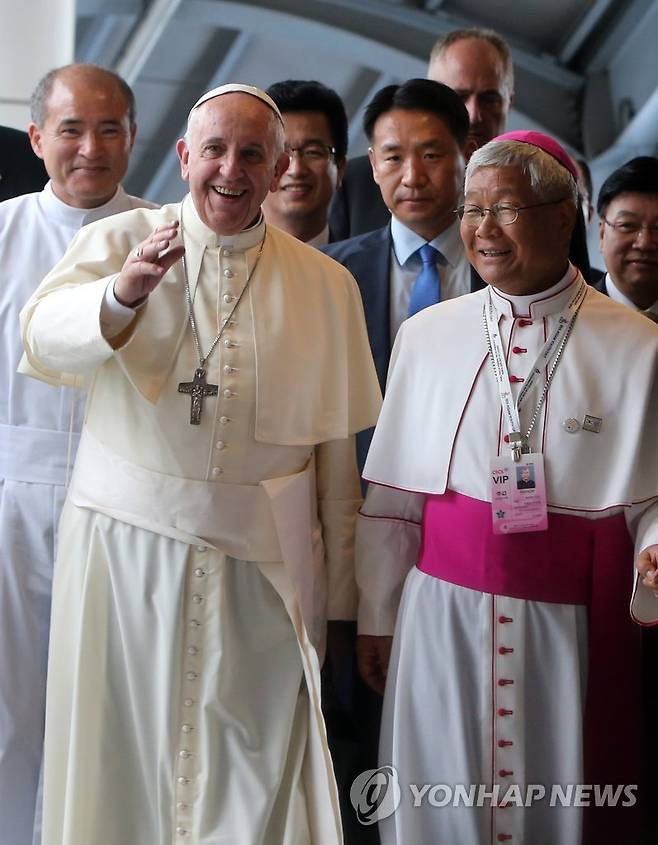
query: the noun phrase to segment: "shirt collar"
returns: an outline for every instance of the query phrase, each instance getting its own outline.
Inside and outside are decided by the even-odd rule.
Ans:
[[[125,193],[122,186],[118,186],[112,198],[107,202],[97,207],[88,209],[74,207],[66,203],[57,196],[52,187],[52,182],[50,179],[39,196],[39,203],[47,216],[67,226],[78,228],[87,224],[122,211],[126,210]]]
[[[227,250],[243,252],[257,245],[263,240],[265,233],[265,222],[261,211],[256,222],[250,227],[236,234],[224,235],[217,234],[204,223],[199,216],[190,193],[183,199],[182,213],[185,234],[191,235],[193,239],[211,248],[221,247]]]
[[[619,289],[614,282],[610,274],[606,272],[605,281],[605,289],[609,297],[613,300],[621,304],[641,313],[646,312],[650,312],[653,314],[658,314],[658,301],[648,308],[646,309],[640,309],[627,297]]]
[[[393,215],[391,221],[391,233],[394,253],[399,264],[404,265],[413,254],[428,241],[403,224]],[[429,242],[433,246],[443,255],[448,265],[454,267],[458,264],[463,252],[463,247],[459,232],[459,222],[456,218],[450,226]]]
[[[582,278],[579,271],[570,263],[567,270],[557,283],[541,292],[529,295],[511,295],[498,290],[491,285],[490,288],[495,306],[498,312],[511,317],[525,315],[534,318],[541,318],[548,315],[558,313],[566,308],[574,293],[576,285],[580,283]]]
[[[327,245],[329,242],[329,225],[327,224],[322,231],[312,238],[306,241],[307,245],[317,248]]]

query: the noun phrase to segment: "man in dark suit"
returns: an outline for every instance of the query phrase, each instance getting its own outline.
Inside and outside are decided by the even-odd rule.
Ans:
[[[600,248],[607,270],[593,283],[597,289],[630,308],[642,311],[651,319],[658,322],[658,157],[642,156],[631,160],[613,172],[604,182],[598,196],[597,209],[600,219],[599,224]]]
[[[290,157],[289,167],[281,179],[277,190],[268,194],[262,206],[266,221],[310,245],[320,247],[334,240],[328,224],[328,210],[331,199],[344,174],[348,141],[348,122],[343,102],[335,91],[316,81],[287,80],[271,85],[266,91],[282,112],[286,149]],[[350,803],[350,788],[353,780],[366,766],[361,754],[363,733],[371,731],[370,747],[376,749],[376,736],[372,731],[370,714],[361,712],[361,700],[368,694],[359,679],[354,656],[356,622],[332,620],[328,623],[326,660],[322,670],[322,706],[330,749],[339,791],[345,845],[378,845],[377,828],[360,826]],[[371,760],[376,766],[376,752]]]
[[[468,114],[459,96],[445,85],[427,79],[412,79],[401,85],[390,85],[379,91],[367,107],[364,118],[364,129],[371,143],[369,156],[375,181],[392,216],[390,222],[380,229],[326,247],[324,251],[348,268],[357,280],[362,296],[371,346],[382,390],[385,384],[392,344],[400,324],[415,308],[414,290],[426,268],[420,250],[428,245],[434,248],[433,271],[438,276],[435,302],[464,294],[484,285],[466,261],[455,210],[460,198],[469,123]],[[365,458],[364,449],[369,438],[360,438],[360,459]]]
[[[34,153],[27,133],[8,127],[0,126],[0,201],[41,190],[49,179],[44,164]]]
[[[364,128],[372,145],[370,155],[374,177],[392,217],[382,229],[322,248],[325,252],[345,265],[357,280],[362,296],[371,347],[382,389],[385,383],[392,343],[400,323],[408,314],[417,280],[426,266],[418,254],[420,247],[439,250],[424,278],[436,281],[435,302],[441,285],[443,299],[468,292],[473,285],[471,269],[465,258],[455,209],[461,194],[464,166],[464,152],[469,126],[468,114],[460,98],[450,88],[429,80],[419,79],[387,87],[378,92],[366,109]],[[353,656],[354,629],[345,643],[345,653],[352,657],[340,664],[353,672],[344,671],[336,686],[350,701],[345,710],[345,745],[350,754],[343,756],[344,774],[337,772],[342,794],[360,772],[377,766],[378,729],[381,704],[379,697],[365,686],[356,673]],[[377,842],[376,827],[359,827],[348,804],[346,842],[364,845]],[[373,430],[357,436],[358,459],[362,468]]]
[[[263,205],[266,221],[311,245],[319,247],[333,241],[328,222],[328,209],[335,191],[340,184],[345,170],[348,139],[348,122],[343,102],[335,91],[316,81],[288,80],[273,84],[266,90],[283,114],[286,148],[291,161],[276,190],[269,193]]]
[[[453,88],[465,104],[469,115],[469,145],[466,151],[467,155],[475,149],[505,131],[506,120],[514,95],[514,80],[512,59],[508,44],[493,29],[470,28],[452,31],[439,38],[432,49],[426,77]],[[370,165],[365,155],[349,160],[342,185],[336,193],[330,212],[331,227],[337,238],[348,238],[383,226],[388,220],[388,211],[373,180]]]

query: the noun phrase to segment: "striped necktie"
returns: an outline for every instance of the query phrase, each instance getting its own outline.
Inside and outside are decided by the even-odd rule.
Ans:
[[[411,294],[408,311],[408,318],[423,309],[440,301],[440,278],[437,267],[437,259],[442,255],[436,248],[429,244],[425,244],[416,251],[422,262],[422,267],[415,281]]]

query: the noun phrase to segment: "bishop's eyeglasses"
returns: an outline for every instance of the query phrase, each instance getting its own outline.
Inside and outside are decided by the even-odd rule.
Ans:
[[[335,147],[317,143],[309,143],[298,147],[286,146],[284,151],[292,158],[295,153],[299,155],[301,159],[309,163],[318,162],[325,162],[334,157],[336,152]]]
[[[557,204],[563,201],[564,197],[560,199],[546,202],[523,206],[518,206],[507,203],[497,203],[489,207],[482,208],[476,205],[469,204],[461,205],[454,211],[465,224],[476,229],[483,221],[487,213],[491,214],[495,221],[501,225],[510,225],[516,222],[519,216],[519,212],[523,210],[537,208]]]

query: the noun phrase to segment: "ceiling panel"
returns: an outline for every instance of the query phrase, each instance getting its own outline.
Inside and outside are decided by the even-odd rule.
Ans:
[[[556,55],[566,33],[570,32],[593,4],[594,0],[533,0],[483,3],[482,0],[458,0],[442,4],[441,8],[442,12],[453,12],[469,19],[478,21],[479,25],[489,26],[524,44],[530,45],[538,51]]]
[[[350,121],[350,150],[357,155],[367,146],[359,124],[365,103],[380,85],[424,74],[430,49],[439,34],[466,25],[492,26],[510,41],[515,65],[517,93],[509,126],[540,128],[556,135],[574,150],[594,157],[608,155],[614,145],[628,143],[654,153],[658,144],[658,117],[656,111],[658,4],[653,0],[521,0],[487,3],[481,0],[271,0],[79,0],[78,58],[116,67],[134,86],[138,100],[139,132],[127,186],[160,202],[182,192],[173,146],[184,125],[189,106],[203,90],[226,81],[250,82],[265,87],[284,78],[315,78],[336,89],[346,102]]]

